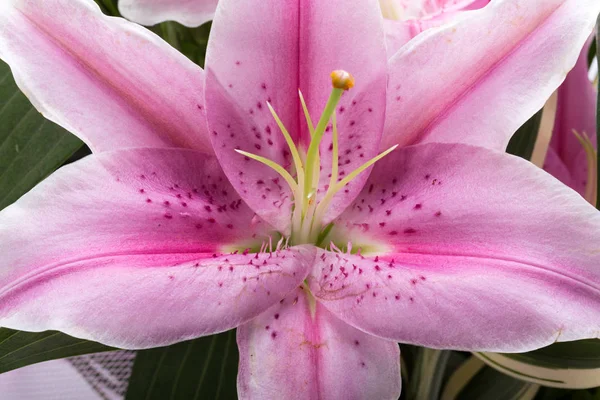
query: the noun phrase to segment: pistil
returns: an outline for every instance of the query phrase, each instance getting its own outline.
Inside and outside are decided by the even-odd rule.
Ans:
[[[347,71],[337,70],[331,74],[333,88],[330,97],[315,128],[302,93],[298,92],[311,137],[310,143],[304,161],[288,131],[271,105],[267,103],[269,109],[284,137],[292,155],[296,172],[296,179],[284,168],[273,161],[261,156],[239,150],[237,152],[262,163],[268,166],[281,175],[288,184],[294,196],[294,209],[292,217],[292,227],[291,244],[311,243],[316,244],[324,238],[324,230],[331,230],[332,224],[323,227],[323,219],[326,211],[335,195],[352,180],[397,147],[394,146],[370,160],[350,173],[343,179],[338,182],[339,174],[339,138],[335,111],[344,91],[351,89],[354,85],[354,78]],[[323,199],[319,202],[317,196],[319,186],[321,163],[319,149],[325,132],[330,121],[332,125],[332,167],[330,182]]]

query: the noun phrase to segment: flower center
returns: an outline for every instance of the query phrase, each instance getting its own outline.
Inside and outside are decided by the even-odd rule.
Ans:
[[[316,127],[314,126],[303,97],[300,92],[300,99],[311,137],[311,141],[304,157],[302,157],[288,131],[271,105],[267,101],[267,106],[281,131],[291,152],[297,177],[292,176],[284,167],[269,159],[237,149],[237,152],[262,163],[270,167],[282,176],[289,186],[294,196],[294,207],[292,215],[292,233],[290,238],[290,244],[305,244],[310,243],[319,245],[331,230],[332,224],[324,226],[325,213],[335,195],[360,174],[395,149],[397,145],[393,146],[365,163],[338,181],[338,159],[339,155],[338,134],[335,110],[344,91],[351,89],[354,85],[354,78],[347,71],[337,70],[331,73],[333,89]],[[324,197],[318,202],[317,198],[317,190],[319,186],[321,164],[320,153],[320,145],[327,127],[331,121],[332,127],[332,162],[330,182]]]

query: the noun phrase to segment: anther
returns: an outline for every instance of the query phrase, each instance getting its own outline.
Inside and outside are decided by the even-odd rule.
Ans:
[[[348,90],[354,87],[355,81],[354,77],[348,72],[343,70],[334,70],[331,74],[332,82],[332,86],[337,89]]]

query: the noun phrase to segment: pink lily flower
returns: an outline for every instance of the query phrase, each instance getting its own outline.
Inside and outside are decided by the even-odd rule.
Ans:
[[[0,214],[0,326],[32,331],[52,329],[126,349],[160,346],[237,327],[240,356],[238,391],[241,398],[397,398],[400,392],[399,341],[430,347],[482,351],[527,351],[560,341],[597,337],[600,325],[600,250],[591,238],[600,235],[600,214],[575,192],[532,164],[503,152],[512,133],[544,104],[572,67],[600,11],[597,0],[497,0],[482,9],[418,36],[388,60],[378,1],[283,2],[274,0],[221,0],[213,25],[204,72],[153,34],[125,20],[103,16],[91,0],[7,0],[0,5],[0,58],[9,63],[20,87],[46,117],[66,127],[87,142],[95,154],[59,170]],[[339,67],[352,73],[336,71],[331,89],[327,76]]]
[[[557,112],[552,136],[544,164],[544,169],[581,194],[592,204],[596,205],[597,187],[597,158],[596,151],[597,147],[596,124],[596,106],[597,92],[595,86],[591,84],[588,78],[589,74],[587,58],[587,52],[588,46],[585,46],[575,66],[558,90],[558,99]]]
[[[491,0],[379,0],[382,12],[385,19],[384,25],[386,36],[386,42],[389,54],[392,55],[417,35],[431,28],[438,27],[446,23],[451,22],[464,15],[466,11],[481,9],[491,2]]]
[[[138,23],[148,26],[167,21],[176,21],[188,27],[197,27],[213,19],[218,0],[119,0],[118,5],[119,12],[126,18]]]

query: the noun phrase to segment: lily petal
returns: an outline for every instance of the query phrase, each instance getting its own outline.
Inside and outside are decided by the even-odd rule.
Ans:
[[[292,194],[284,181],[271,169],[234,151],[240,149],[268,158],[287,168],[291,165],[292,159],[284,138],[268,109],[267,101],[272,105],[292,136],[296,139],[298,132],[298,70],[299,66],[298,41],[298,9],[277,1],[232,1],[222,0],[218,8],[217,16],[212,26],[206,59],[207,70],[206,97],[209,107],[207,115],[211,132],[210,136],[217,156],[225,172],[236,189],[254,211],[284,233],[289,229],[291,210]]]
[[[597,242],[589,239],[600,237],[600,213],[576,193],[545,172],[520,158],[475,147],[457,144],[426,144],[397,150],[376,166],[364,191],[338,221],[338,234],[358,247],[379,253],[377,258],[323,252],[309,281],[311,290],[319,301],[339,318],[358,328],[382,337],[429,347],[510,352],[529,351],[555,342],[597,337],[600,325],[600,249]],[[341,237],[332,239],[341,244]]]
[[[359,2],[350,2],[346,0],[331,0],[325,1],[305,0],[299,3],[301,8],[300,51],[300,60],[302,68],[299,72],[299,84],[305,97],[310,114],[315,118],[320,115],[331,91],[330,72],[341,68],[351,73],[356,81],[355,87],[344,94],[337,108],[337,123],[339,134],[339,173],[340,179],[376,156],[379,151],[384,126],[387,77],[387,57],[382,15],[377,0],[363,0]],[[326,213],[325,224],[336,217],[349,205],[362,188],[368,177],[368,173],[363,173],[349,183],[333,200]],[[323,197],[329,184],[332,168],[332,131],[328,130],[320,145],[321,163],[321,174],[318,198]],[[302,139],[307,145],[309,137],[304,118],[300,118]]]
[[[4,250],[0,258],[0,326],[31,331],[60,330],[71,335],[123,348],[154,347],[230,329],[265,311],[303,281],[314,257],[314,249],[300,247],[260,254],[228,254],[235,249],[260,245],[268,239],[269,228],[263,223],[254,223],[254,214],[242,201],[224,177],[216,160],[196,151],[172,149],[140,149],[101,153],[61,169],[14,204],[0,212],[0,239]]]
[[[18,85],[42,114],[81,138],[96,152],[135,147],[175,147],[190,148],[213,153],[207,134],[204,105],[204,74],[202,70],[157,36],[146,29],[122,19],[104,16],[94,2],[81,0],[46,0],[41,2],[26,0],[4,0],[0,6],[0,57],[10,65]]]
[[[434,4],[428,1],[420,5],[416,5],[420,2],[411,1],[403,7],[411,7],[415,5],[426,8],[417,13],[407,8],[405,13],[400,10],[399,14],[404,14],[400,20],[386,20],[384,25],[385,29],[387,52],[389,57],[395,55],[400,49],[405,44],[420,33],[432,28],[438,27],[455,20],[462,15],[465,11],[480,9],[489,4],[491,0],[466,0],[468,1],[448,2],[445,4]],[[393,3],[398,0],[392,0]]]
[[[238,378],[238,392],[241,399],[266,398],[299,399],[398,399],[401,387],[399,347],[396,343],[371,336],[353,328],[338,319],[319,304],[308,299],[303,289],[297,289],[286,297],[283,301],[248,323],[239,327],[237,333],[240,352],[240,364]]]
[[[596,100],[597,94],[588,78],[588,72],[587,51],[589,46],[585,46],[575,66],[569,73],[565,81],[558,90],[558,101],[556,118],[550,145],[568,169],[571,179],[567,184],[584,196],[586,187],[588,167],[584,148],[573,133],[574,129],[580,134],[586,134],[596,146]],[[545,169],[554,174],[555,170]]]
[[[580,51],[593,28],[600,9],[600,3],[594,0],[497,0],[482,9],[465,13],[454,22],[426,31],[401,49],[390,61],[390,72],[384,144],[410,144],[428,142],[454,142],[471,144],[504,151],[511,136],[526,120],[543,106],[546,100],[562,82],[576,61]],[[531,68],[532,59],[536,68]]]
[[[290,222],[291,193],[277,181],[278,175],[269,169],[234,152],[236,148],[268,158],[289,169],[292,163],[290,151],[266,105],[267,101],[271,103],[295,141],[306,149],[310,135],[300,111],[298,88],[303,91],[310,112],[315,122],[320,115],[331,89],[330,73],[336,69],[345,69],[356,76],[357,87],[343,96],[338,111],[340,138],[341,172],[348,173],[376,154],[379,149],[385,109],[386,57],[380,11],[376,0],[370,0],[351,5],[345,0],[320,1],[304,0],[294,4],[273,0],[234,1],[221,0],[212,29],[207,55],[207,87],[208,117],[213,145],[226,174],[250,206],[262,217],[283,231],[288,229]],[[367,174],[363,174],[348,187],[349,193],[339,196],[330,209],[336,215],[348,204],[364,183]],[[331,133],[323,138],[321,162],[323,169],[322,189],[330,181],[326,176],[331,170]]]
[[[161,22],[173,20],[189,27],[194,27],[199,26],[213,19],[218,0],[120,0],[118,4],[120,13],[125,17],[140,24],[150,26]]]
[[[543,166],[544,170],[546,171],[558,179],[563,183],[568,186],[572,188],[576,187],[582,189],[581,181],[578,186],[572,176],[569,170],[563,161],[552,147],[549,147],[546,154]],[[581,195],[584,192],[580,192]]]

